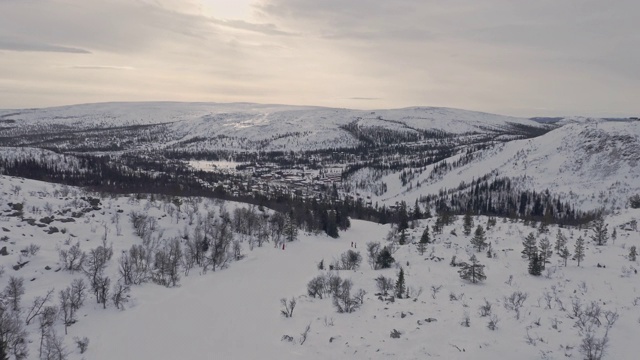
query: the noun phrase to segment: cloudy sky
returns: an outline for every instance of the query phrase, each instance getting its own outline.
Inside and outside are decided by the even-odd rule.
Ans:
[[[638,116],[640,107],[640,0],[283,0],[0,0],[0,108],[37,107],[91,102],[154,100],[281,103],[357,108],[392,108],[418,105],[454,107],[521,116],[582,115],[595,116]]]

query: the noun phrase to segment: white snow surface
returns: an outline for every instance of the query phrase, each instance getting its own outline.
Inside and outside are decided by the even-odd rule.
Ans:
[[[611,229],[617,228],[617,239],[599,247],[587,241],[586,258],[579,268],[574,260],[565,267],[555,253],[544,276],[534,277],[527,273],[527,261],[521,258],[522,239],[530,232],[538,231],[521,223],[499,222],[486,233],[497,256],[490,259],[470,247],[469,237],[462,235],[462,220],[445,227],[443,235],[436,235],[424,255],[419,255],[414,244],[401,246],[394,254],[398,266],[385,270],[372,270],[366,263],[365,244],[370,241],[384,242],[389,226],[357,221],[339,239],[301,233],[298,241],[287,244],[285,251],[270,244],[250,251],[243,242],[245,258],[222,270],[200,274],[197,268],[181,278],[179,287],[167,288],[150,283],[132,288],[132,297],[125,310],[117,310],[111,303],[105,311],[90,294],[65,339],[70,359],[420,359],[428,358],[463,359],[540,359],[583,358],[578,349],[582,338],[571,315],[572,300],[578,299],[584,307],[593,301],[604,310],[617,311],[620,317],[609,333],[610,342],[604,359],[635,359],[640,316],[640,290],[636,273],[639,263],[627,260],[630,245],[640,245],[640,233],[635,230],[622,230],[620,226],[640,218],[640,210],[621,210],[606,219]],[[134,234],[127,215],[131,210],[142,211],[158,219],[159,228],[154,235],[170,238],[189,228],[188,218],[169,217],[165,211],[172,205],[155,200],[118,197],[102,199],[101,209],[90,212],[70,223],[51,223],[66,232],[47,234],[47,228],[31,226],[16,217],[6,216],[9,202],[25,202],[25,216],[39,219],[52,210],[83,207],[83,191],[74,188],[0,175],[1,212],[0,235],[8,237],[0,246],[7,246],[9,256],[0,256],[5,271],[0,280],[3,289],[10,276],[24,277],[26,293],[21,302],[24,312],[34,298],[52,288],[58,291],[83,274],[59,271],[58,249],[68,247],[65,240],[79,241],[84,252],[99,245],[106,225],[109,244],[113,244],[114,254],[106,273],[114,280],[118,278],[117,261],[122,251],[143,241]],[[313,277],[327,272],[316,269],[321,258],[327,266],[352,246],[353,242],[365,259],[356,271],[335,271],[340,277],[354,280],[354,290],[362,288],[367,292],[361,309],[349,314],[338,314],[329,299],[310,298],[306,293],[306,284]],[[374,279],[381,275],[395,279],[400,265],[404,269],[411,298],[391,302],[378,300]],[[488,277],[483,283],[472,284],[460,279],[455,268],[448,265],[452,256],[463,262],[476,253]],[[504,297],[520,290],[528,294],[519,319],[504,307]],[[486,300],[492,303],[492,313],[500,318],[495,332],[487,328],[488,318],[479,316],[478,309]],[[299,302],[291,319],[280,316],[280,299],[293,297]],[[26,327],[30,332],[30,358],[37,358],[38,348],[37,324]],[[588,239],[590,230],[560,229],[569,239],[569,250],[579,235]],[[434,223],[432,219],[420,221],[409,233],[411,241],[417,241],[425,227]],[[75,337],[89,336],[90,342],[88,352],[81,355],[72,342]],[[19,254],[31,242],[42,247],[36,255],[27,257]],[[201,211],[220,208],[220,202],[204,199],[199,204]],[[121,210],[122,236],[117,236],[112,219]],[[300,333],[311,323],[309,335],[303,346],[299,344]],[[547,308],[544,295],[555,290],[555,298]],[[21,270],[11,269],[21,259],[30,261]],[[558,228],[552,225],[546,235],[554,241]],[[475,217],[475,224],[487,225],[487,217]],[[54,328],[61,337],[65,332],[59,320]],[[399,339],[389,338],[393,328],[402,333]],[[294,344],[280,340],[284,334],[294,337]],[[470,327],[460,325],[466,313],[470,319]],[[245,204],[225,203],[228,211]],[[597,336],[603,336],[602,327],[596,329]],[[433,295],[431,287],[443,287]],[[438,321],[426,322],[429,317]]]

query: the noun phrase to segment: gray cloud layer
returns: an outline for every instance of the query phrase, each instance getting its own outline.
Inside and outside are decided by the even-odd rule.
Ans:
[[[34,106],[104,100],[146,100],[249,101],[341,106],[397,107],[415,105],[440,105],[519,115],[585,114],[594,115],[630,115],[637,112],[635,94],[640,93],[640,36],[637,27],[638,1],[626,0],[607,2],[591,0],[447,0],[256,0],[251,18],[231,19],[201,10],[217,0],[0,0],[0,68],[12,70],[0,75],[1,107]],[[102,75],[107,68],[132,70]],[[33,51],[44,53],[34,58]]]

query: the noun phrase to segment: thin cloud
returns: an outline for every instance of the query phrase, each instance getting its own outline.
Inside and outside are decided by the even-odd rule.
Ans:
[[[128,71],[135,70],[135,68],[128,66],[119,66],[99,65],[77,65],[73,66],[69,66],[68,68],[72,69],[85,70],[109,70]]]
[[[91,52],[87,50],[79,48],[62,46],[58,45],[49,44],[41,43],[35,43],[20,41],[15,41],[0,39],[0,49],[11,51],[24,52],[53,52],[62,53],[85,54],[91,54]]]
[[[235,29],[248,31],[260,33],[266,35],[291,36],[296,34],[292,33],[278,29],[278,27],[273,24],[269,23],[254,23],[241,20],[226,20],[211,18],[210,21],[217,25]]]

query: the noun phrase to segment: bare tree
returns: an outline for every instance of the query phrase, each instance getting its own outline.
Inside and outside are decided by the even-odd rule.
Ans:
[[[218,219],[213,221],[209,220],[205,226],[205,233],[207,237],[211,239],[209,255],[207,258],[208,266],[204,266],[206,271],[209,265],[214,272],[216,269],[225,268],[230,258],[229,249],[233,240],[233,232],[232,234],[230,223],[226,220],[219,221]]]
[[[180,265],[182,261],[182,251],[179,239],[175,238],[170,241],[161,249],[156,252],[154,264],[153,280],[157,283],[168,287],[171,286],[176,286],[180,278]]]
[[[307,285],[307,291],[308,295],[314,297],[319,297],[321,300],[327,291],[326,277],[322,275],[318,275],[310,281]]]
[[[381,250],[381,244],[378,242],[370,242],[366,244],[366,245],[368,260],[367,260],[372,269],[376,270],[379,269],[378,256]]]
[[[353,284],[350,279],[346,279],[341,281],[336,291],[333,295],[333,304],[336,308],[339,313],[349,313],[353,312],[359,308],[361,304],[355,298],[351,297],[351,291]]]
[[[29,325],[31,321],[42,313],[44,305],[51,300],[52,296],[53,298],[54,289],[50,289],[44,297],[38,296],[34,300],[32,305],[26,316],[26,324]]]
[[[119,263],[119,271],[123,280],[126,285],[138,285],[148,281],[150,272],[151,256],[149,251],[143,246],[133,244],[129,251],[122,254]]]
[[[99,304],[101,300],[100,292],[104,290],[105,283],[105,277],[102,276],[108,262],[111,258],[113,254],[113,250],[111,247],[99,246],[97,248],[90,250],[86,263],[83,269],[90,282],[90,285]],[[108,290],[108,283],[107,288]]]
[[[43,310],[39,316],[39,324],[40,335],[39,358],[43,359],[42,358],[43,350],[43,345],[46,338],[49,333],[49,328],[50,330],[55,323],[58,316],[58,308],[55,306],[46,306]]]
[[[5,287],[4,294],[11,306],[11,308],[14,312],[18,312],[20,309],[20,301],[25,292],[24,283],[24,279],[11,276],[8,285]]]
[[[359,267],[362,260],[362,257],[359,252],[356,252],[352,250],[349,250],[342,254],[341,253],[340,262],[340,270],[355,270]]]
[[[128,302],[130,289],[129,286],[125,285],[118,281],[113,287],[111,299],[118,310],[122,306],[124,309],[124,303]]]
[[[59,257],[63,265],[64,269],[72,272],[81,270],[86,259],[86,254],[81,251],[79,242],[78,242],[67,250],[63,249],[59,250]]]
[[[62,337],[58,337],[55,331],[51,328],[49,332],[45,338],[44,347],[42,352],[41,359],[46,360],[66,360],[70,353],[64,345],[64,340]]]
[[[28,333],[24,328],[18,312],[10,311],[4,308],[0,308],[0,352],[4,352],[5,356],[12,355],[17,360],[27,359],[28,355]]]
[[[389,291],[393,290],[394,288],[394,280],[390,278],[380,275],[375,279],[378,292],[384,296],[387,296]]]

